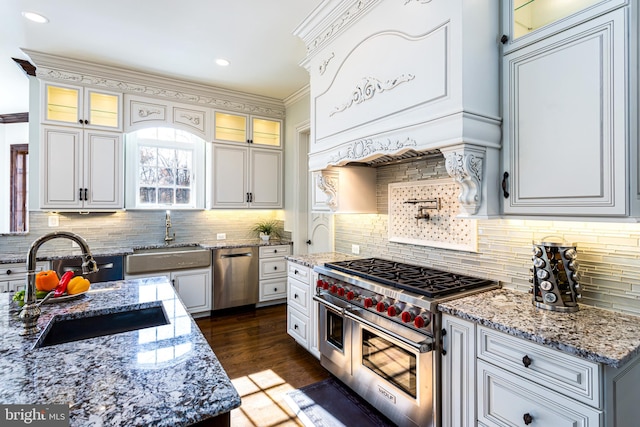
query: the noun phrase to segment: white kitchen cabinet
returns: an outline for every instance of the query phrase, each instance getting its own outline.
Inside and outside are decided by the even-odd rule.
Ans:
[[[504,33],[501,41],[504,45],[504,53],[510,52],[562,31],[627,4],[629,0],[577,0],[567,1],[545,0],[509,0],[503,2],[502,25]]]
[[[475,324],[450,315],[442,314],[443,341],[442,370],[442,426],[470,427],[475,425],[476,415],[476,391]]]
[[[209,167],[207,167],[208,181],[210,185],[208,206],[212,208],[238,208],[279,209],[283,207],[283,173],[282,150],[263,149],[255,147],[240,146],[216,143],[207,145]]]
[[[113,130],[122,130],[122,93],[108,92],[87,87],[66,85],[57,83],[43,82],[42,87],[43,105],[42,123],[71,126],[90,129]]]
[[[237,143],[246,145],[246,143],[258,145],[266,147],[277,148],[282,148],[282,121],[277,119],[257,116],[231,113],[223,111],[214,111],[214,135],[213,140],[218,142]]]
[[[27,270],[26,263],[8,263],[4,264],[0,264],[0,292],[16,292],[25,289],[27,277]],[[36,272],[50,269],[50,263],[46,261],[36,262]]]
[[[287,282],[286,278],[287,274],[287,266],[285,256],[291,253],[291,245],[270,245],[259,247],[259,302],[261,306],[266,302],[273,303],[283,301],[287,295]]]
[[[41,126],[41,137],[40,208],[62,210],[107,210],[122,209],[124,197],[123,146],[121,133],[56,126]]]
[[[639,95],[628,89],[637,77],[637,67],[633,66],[637,53],[633,53],[628,33],[638,34],[628,19],[628,7],[623,7],[542,39],[505,55],[503,59],[503,107],[504,113],[503,154],[503,211],[505,215],[602,216],[618,217],[638,214],[637,152],[636,129],[631,113]]]
[[[128,133],[133,131],[150,127],[171,127],[185,130],[199,136],[207,141],[211,140],[211,109],[192,105],[173,102],[164,100],[125,94],[124,99],[124,114],[125,118],[124,131]]]
[[[292,261],[288,261],[287,268],[288,275],[287,282],[287,325],[288,333],[302,346],[318,359],[320,358],[320,354],[318,346],[318,323],[317,319],[318,311],[318,303],[313,300],[313,294],[315,290],[314,272],[308,267]]]
[[[211,268],[201,268],[199,269],[188,269],[169,272],[148,273],[136,275],[125,275],[125,280],[129,280],[164,276],[170,280],[188,311],[194,317],[208,316],[212,308],[212,293]]]

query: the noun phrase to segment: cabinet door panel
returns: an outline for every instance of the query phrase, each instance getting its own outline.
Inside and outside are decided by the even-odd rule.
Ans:
[[[510,197],[505,200],[504,213],[566,215],[624,215],[626,211],[625,159],[624,32],[624,11],[617,11],[537,44],[505,56],[503,67],[505,74],[505,144],[504,148],[505,164],[510,165]]]
[[[244,147],[237,147],[213,144],[212,177],[211,189],[212,207],[240,208],[247,207],[246,195],[248,191],[247,179],[248,155],[248,150]]]
[[[251,148],[251,181],[250,185],[252,196],[251,206],[257,208],[282,208],[282,152],[274,150],[263,150]]]
[[[82,154],[82,130],[70,128],[60,128],[43,126],[41,162],[41,208],[82,208],[82,202],[79,197],[79,191],[82,186],[82,174],[81,170]]]
[[[202,312],[211,310],[211,274],[209,270],[198,270],[172,273],[172,277],[174,285],[184,304],[190,313]]]
[[[84,187],[88,189],[89,200],[84,203],[86,208],[123,208],[123,145],[120,133],[107,133],[85,132],[85,174]]]

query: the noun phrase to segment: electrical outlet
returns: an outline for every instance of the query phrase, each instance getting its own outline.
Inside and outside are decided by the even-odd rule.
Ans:
[[[356,254],[360,254],[360,246],[355,244],[352,244],[352,253],[358,255]]]
[[[217,233],[217,240],[225,240],[226,238],[226,233]]]
[[[59,225],[59,217],[56,215],[50,215],[48,218],[48,226],[51,227],[58,227]]]

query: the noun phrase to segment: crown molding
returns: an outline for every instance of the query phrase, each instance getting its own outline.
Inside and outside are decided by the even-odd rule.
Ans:
[[[285,108],[289,108],[292,105],[298,102],[306,97],[310,96],[310,87],[311,86],[307,85],[295,92],[291,95],[284,99],[284,102]]]
[[[36,77],[43,80],[96,87],[105,90],[121,92],[127,94],[134,94],[181,102],[207,106],[215,108],[250,114],[258,114],[272,117],[285,118],[285,107],[283,101],[273,98],[239,92],[183,80],[169,78],[164,76],[140,72],[135,70],[73,59],[30,50],[22,49],[36,66]]]

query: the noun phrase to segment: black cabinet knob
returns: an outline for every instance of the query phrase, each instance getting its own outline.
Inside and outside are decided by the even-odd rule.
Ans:
[[[523,365],[527,368],[531,365],[532,361],[529,357],[528,355],[525,355],[522,360]]]
[[[500,39],[500,41],[502,44],[506,44],[507,43],[509,39],[508,36],[503,34]]]
[[[310,244],[312,243],[310,239],[306,241],[307,246],[308,245],[312,245]]]
[[[12,270],[8,269],[7,271],[6,269],[6,274],[9,275],[13,274],[12,273]]]
[[[523,420],[526,426],[532,423],[533,422],[533,418],[529,413],[525,413],[523,416]]]

